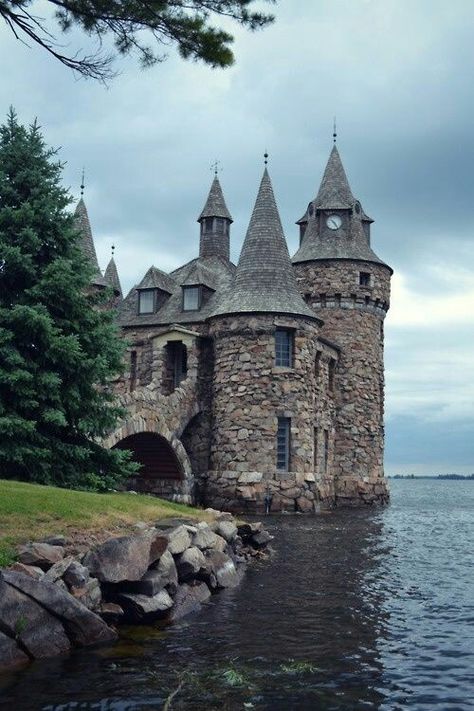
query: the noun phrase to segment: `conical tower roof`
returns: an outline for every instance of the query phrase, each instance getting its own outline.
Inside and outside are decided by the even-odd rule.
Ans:
[[[120,281],[116,264],[114,258],[112,257],[109,262],[105,271],[104,277],[107,282],[114,290],[121,298],[123,296]]]
[[[79,243],[81,248],[91,265],[94,271],[94,275],[92,279],[92,283],[99,286],[105,286],[109,283],[103,278],[99,266],[91,229],[89,218],[86,206],[82,197],[75,208],[75,223],[80,235],[80,239]]]
[[[351,208],[355,202],[337,147],[334,145],[330,154],[323,176],[318,193],[314,202],[314,207],[318,209],[344,209]]]
[[[267,169],[265,169],[233,282],[212,315],[216,315],[254,312],[281,313],[299,315],[316,318],[314,312],[308,307],[299,293],[270,179]]]
[[[221,186],[217,174],[213,180],[205,205],[197,221],[200,221],[206,217],[221,217],[227,219],[231,222],[233,221],[229,211],[226,205]]]
[[[345,259],[378,263],[387,266],[375,253],[371,248],[369,234],[364,231],[363,222],[374,222],[364,212],[360,204],[352,193],[337,147],[333,145],[323,176],[317,196],[310,205],[306,214],[308,218],[307,225],[301,245],[292,259],[293,264],[302,262],[332,259]],[[332,211],[344,210],[347,217],[342,228],[337,230],[331,230],[326,228],[324,220],[318,219],[318,211],[326,211],[326,215]]]

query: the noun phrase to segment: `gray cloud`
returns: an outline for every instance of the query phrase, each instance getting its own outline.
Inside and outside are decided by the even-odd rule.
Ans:
[[[302,0],[297,4],[284,0],[276,7],[277,23],[263,33],[236,32],[236,66],[225,72],[214,72],[202,66],[184,63],[171,53],[168,63],[141,73],[133,60],[121,61],[122,74],[107,88],[75,78],[41,51],[18,44],[6,27],[0,27],[0,113],[15,105],[23,122],[39,116],[48,143],[61,146],[61,158],[67,162],[63,179],[77,197],[82,165],[87,173],[86,198],[102,267],[108,262],[111,242],[117,245],[116,259],[126,289],[138,281],[151,263],[168,270],[195,256],[198,242],[197,219],[211,180],[210,164],[217,156],[224,164],[221,179],[234,222],[232,229],[233,257],[237,259],[255,197],[265,148],[270,151],[270,169],[291,252],[297,249],[296,221],[315,193],[330,149],[333,114],[338,115],[338,143],[353,190],[374,220],[375,251],[396,269],[393,308],[387,323],[387,459],[391,466],[413,464],[410,432],[426,445],[416,456],[429,467],[445,461],[439,446],[441,431],[454,468],[474,461],[474,438],[466,436],[474,414],[468,400],[471,396],[474,300],[469,274],[474,272],[473,152],[474,66],[474,10],[471,0],[417,0]],[[443,413],[440,422],[429,413]],[[462,448],[463,462],[454,457]],[[82,41],[72,33],[71,43]]]

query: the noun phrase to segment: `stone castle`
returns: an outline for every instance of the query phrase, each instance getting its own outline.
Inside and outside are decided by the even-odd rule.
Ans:
[[[105,446],[129,449],[142,467],[129,488],[182,502],[196,503],[237,511],[314,511],[321,507],[346,506],[387,502],[388,491],[383,471],[384,409],[383,324],[389,305],[391,268],[377,257],[371,247],[371,219],[353,195],[337,149],[334,144],[318,192],[299,221],[300,247],[291,260],[266,166],[237,267],[230,261],[229,247],[232,219],[216,174],[199,220],[199,256],[169,274],[153,266],[124,299],[113,257],[103,276],[99,269],[86,208],[82,197],[75,212],[85,251],[96,268],[95,287],[112,286],[117,319],[128,344],[125,374],[113,384],[128,416],[105,440]]]

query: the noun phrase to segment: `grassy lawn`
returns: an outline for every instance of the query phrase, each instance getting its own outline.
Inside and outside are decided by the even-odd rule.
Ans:
[[[0,567],[8,564],[15,559],[15,545],[30,540],[38,540],[51,534],[62,534],[70,538],[80,535],[84,538],[84,534],[92,537],[107,532],[111,535],[119,535],[133,529],[133,524],[138,521],[151,522],[160,518],[174,516],[178,514],[196,518],[206,518],[204,512],[183,505],[167,502],[154,497],[124,493],[101,494],[77,491],[0,479]]]

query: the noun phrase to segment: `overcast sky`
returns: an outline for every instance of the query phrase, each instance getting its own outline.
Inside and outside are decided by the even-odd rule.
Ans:
[[[199,215],[213,177],[209,166],[217,158],[222,164],[221,182],[232,217],[232,254],[237,261],[260,179],[265,148],[271,153],[269,166],[291,254],[298,247],[296,221],[315,194],[331,147],[332,119],[337,116],[339,149],[354,193],[374,220],[373,245],[377,254],[394,268],[392,306],[386,324],[386,473],[474,473],[474,1],[463,0],[279,0],[274,26],[255,35],[235,28],[236,65],[222,72],[182,61],[171,51],[167,62],[142,72],[134,60],[118,63],[121,73],[108,87],[80,79],[38,49],[25,47],[15,40],[6,26],[0,26],[0,109],[4,117],[12,103],[24,123],[38,117],[48,143],[61,148],[65,182],[77,198],[82,166],[86,169],[86,199],[101,267],[106,267],[113,241],[122,284],[126,290],[138,282],[151,264],[168,271],[197,255]],[[78,49],[85,41],[74,34],[68,41]]]

